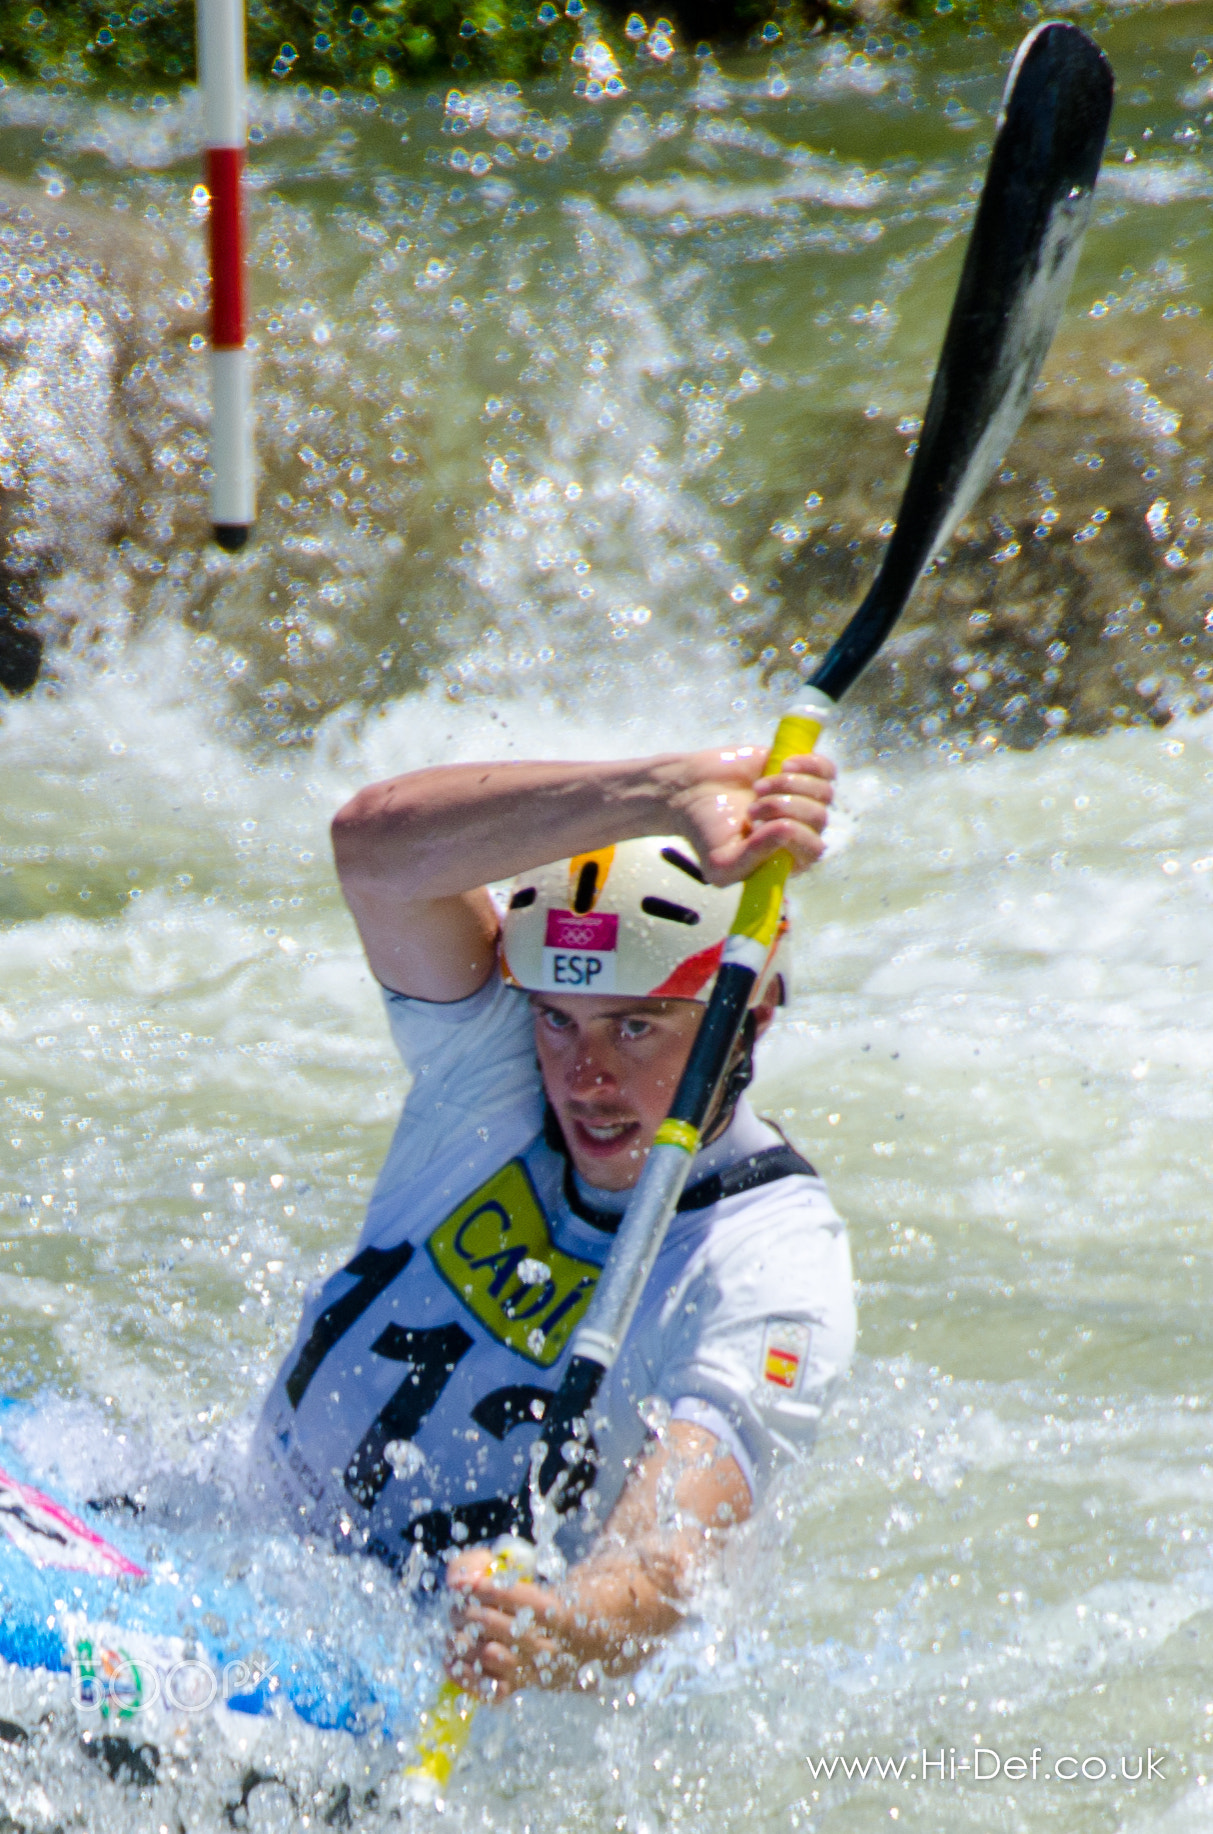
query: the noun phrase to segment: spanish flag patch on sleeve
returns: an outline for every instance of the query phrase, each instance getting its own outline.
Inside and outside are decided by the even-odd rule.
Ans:
[[[765,1327],[761,1364],[761,1375],[764,1385],[793,1395],[799,1388],[808,1351],[810,1333],[806,1325],[793,1320],[769,1319]]]

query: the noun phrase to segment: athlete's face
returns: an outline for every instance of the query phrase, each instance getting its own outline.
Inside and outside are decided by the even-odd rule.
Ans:
[[[627,1190],[636,1183],[657,1130],[665,1118],[704,1011],[700,1002],[589,995],[545,994],[532,996],[538,1055],[546,1093],[557,1116],[576,1169],[590,1183],[604,1190]]]

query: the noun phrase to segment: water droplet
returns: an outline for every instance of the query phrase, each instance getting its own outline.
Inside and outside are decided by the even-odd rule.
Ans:
[[[390,1441],[385,1445],[383,1455],[398,1480],[403,1480],[417,1473],[424,1465],[424,1456],[413,1441],[399,1439]]]
[[[656,1396],[648,1396],[641,1401],[638,1410],[640,1417],[650,1432],[656,1436],[660,1436],[670,1422],[671,1410],[667,1402]]]

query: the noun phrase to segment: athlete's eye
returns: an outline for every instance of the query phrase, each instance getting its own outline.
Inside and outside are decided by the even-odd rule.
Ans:
[[[620,1021],[620,1034],[624,1039],[631,1040],[639,1039],[648,1035],[652,1029],[651,1022],[645,1019],[637,1017],[626,1017]]]
[[[570,1016],[555,1009],[542,1009],[539,1015],[542,1023],[549,1029],[559,1032],[569,1029],[572,1024]]]

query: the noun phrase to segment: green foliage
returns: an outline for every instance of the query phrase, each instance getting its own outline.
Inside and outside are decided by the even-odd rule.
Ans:
[[[402,79],[446,68],[489,75],[521,77],[568,56],[577,33],[561,13],[549,26],[541,23],[535,0],[367,0],[364,5],[324,0],[248,0],[248,71],[253,79],[362,87],[385,95]],[[99,0],[48,0],[32,7],[26,0],[0,0],[0,72],[9,80],[65,81],[72,84],[173,85],[196,78],[194,0],[143,0],[114,7]]]
[[[566,63],[579,35],[577,17],[586,10],[578,0],[430,0],[246,0],[249,75],[253,80],[364,88],[383,96],[411,77],[446,74],[524,78],[551,64]],[[0,0],[0,74],[11,80],[170,88],[196,76],[195,0],[127,0],[117,6],[100,0]],[[1006,12],[1018,16],[1021,0],[663,0],[649,15],[673,17],[680,41],[740,41],[765,26],[764,36],[779,36],[772,18],[794,35],[808,28],[851,26],[858,20],[899,15],[943,30]],[[632,9],[630,0],[604,0],[617,28]]]

